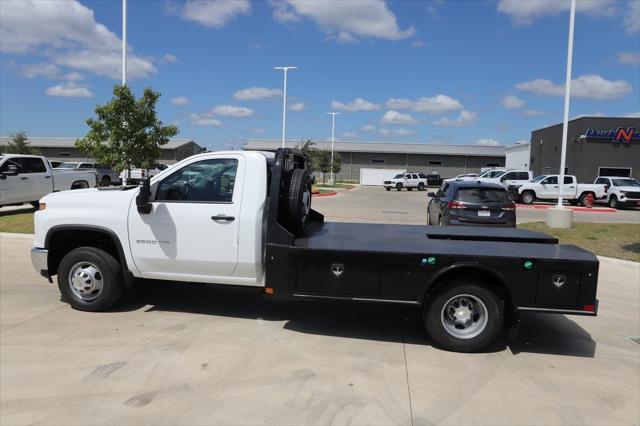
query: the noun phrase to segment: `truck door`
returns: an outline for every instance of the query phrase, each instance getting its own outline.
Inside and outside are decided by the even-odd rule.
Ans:
[[[538,193],[538,198],[547,199],[554,199],[558,198],[559,191],[558,178],[557,176],[549,176],[541,181],[540,190]]]
[[[173,278],[185,281],[205,281],[217,277],[231,276],[238,262],[239,226],[245,163],[241,156],[228,155],[202,160],[194,160],[153,184],[154,195],[151,213],[139,214],[133,201],[129,215],[129,236],[131,250],[135,264],[143,277]]]
[[[572,199],[577,197],[577,185],[576,180],[574,176],[564,176],[563,194],[563,198],[568,199]]]
[[[28,182],[24,173],[22,158],[18,157],[5,160],[0,167],[0,173],[6,172],[13,168],[17,169],[17,174],[13,175],[9,174],[4,174],[0,180],[0,205],[8,204],[31,201],[32,200],[28,200],[29,196]]]
[[[24,157],[22,160],[25,171],[26,180],[28,183],[29,201],[37,201],[54,190],[53,189],[53,182],[50,169],[48,169],[44,163],[45,159],[36,157]]]

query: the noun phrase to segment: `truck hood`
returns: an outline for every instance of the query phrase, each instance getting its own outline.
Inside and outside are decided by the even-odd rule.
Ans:
[[[640,192],[640,187],[630,186],[618,186],[614,188],[618,189],[616,190],[627,192]]]
[[[138,187],[129,187],[125,189],[118,187],[114,187],[114,189],[102,189],[94,188],[71,190],[61,191],[48,194],[39,201],[47,204],[47,208],[87,209],[116,210],[127,209],[129,205],[130,200],[138,194]]]

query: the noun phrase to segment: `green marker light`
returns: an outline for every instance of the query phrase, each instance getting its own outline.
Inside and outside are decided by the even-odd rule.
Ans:
[[[436,264],[437,261],[435,257],[431,256],[427,258],[427,262],[429,265],[433,265]]]
[[[531,270],[533,267],[533,262],[528,260],[524,262],[523,267],[527,270]]]

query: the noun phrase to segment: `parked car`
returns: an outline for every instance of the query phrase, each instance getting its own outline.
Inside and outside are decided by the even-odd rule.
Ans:
[[[30,203],[37,208],[39,199],[52,192],[93,187],[97,186],[96,173],[92,170],[79,171],[65,170],[57,168],[53,169],[44,157],[31,155],[8,154],[0,156],[0,206]]]
[[[541,175],[530,181],[517,187],[511,187],[510,189],[517,197],[519,201],[525,204],[530,204],[537,200],[543,200],[548,201],[557,200],[559,196],[559,190],[558,175]],[[590,193],[596,201],[602,199],[606,196],[605,184],[578,184],[575,176],[569,175],[564,175],[563,198],[572,204],[577,204],[586,205],[586,198]]]
[[[473,180],[478,177],[478,174],[474,173],[464,173],[466,174],[461,174],[456,176],[452,178],[443,179],[443,183],[447,182],[458,181],[466,181]]]
[[[640,182],[636,179],[611,176],[602,176],[604,177],[599,177],[593,182],[596,184],[604,184],[606,192],[605,197],[597,201],[606,202],[611,208],[640,207]]]
[[[473,181],[466,182],[462,181],[444,183],[442,187],[437,193],[429,193],[430,199],[427,210],[427,224],[448,225],[470,225],[512,227],[516,227],[516,207],[505,188],[498,184]]]
[[[122,171],[119,176],[122,182],[126,179],[127,185],[137,185],[144,179],[148,177],[152,177],[156,175],[162,171],[167,169],[169,166],[162,164],[157,164],[155,168],[151,169],[135,168],[131,169],[129,177],[127,177],[127,171]]]
[[[122,183],[118,173],[109,166],[97,163],[89,162],[64,162],[57,168],[64,169],[84,169],[95,170],[97,175],[98,184],[102,186],[109,186],[113,184],[118,185]]]
[[[533,177],[531,171],[519,170],[507,170],[503,171],[500,171],[496,173],[491,173],[490,176],[483,177],[479,177],[478,180],[489,183],[494,183],[498,184],[502,186],[506,189],[511,185],[518,185],[523,184],[530,181]]]
[[[431,173],[427,175],[426,174],[427,182],[427,186],[434,187],[440,187],[442,184],[442,178],[439,174],[435,173]]]
[[[386,190],[389,191],[394,187],[397,191],[401,191],[404,187],[409,191],[415,188],[422,192],[428,185],[428,177],[424,174],[420,172],[404,172],[395,176],[391,180],[387,180],[383,183]]]
[[[48,160],[51,167],[52,168],[56,168],[60,167],[63,163],[62,161],[52,160]]]
[[[35,213],[35,233],[31,256],[35,271],[51,281],[55,275],[64,301],[81,311],[104,311],[118,301],[135,278],[253,287],[273,301],[334,300],[405,304],[421,309],[426,329],[435,344],[450,351],[473,352],[490,346],[505,327],[517,324],[520,311],[597,316],[598,260],[594,254],[573,245],[561,245],[555,237],[522,229],[489,229],[485,227],[436,227],[432,226],[325,222],[323,215],[312,209],[311,185],[307,160],[301,151],[283,148],[274,153],[247,151],[212,152],[191,156],[134,189],[120,190],[105,188],[50,194],[42,200],[44,208]],[[223,185],[223,176],[236,177],[232,186]],[[82,316],[87,324],[103,318]]]

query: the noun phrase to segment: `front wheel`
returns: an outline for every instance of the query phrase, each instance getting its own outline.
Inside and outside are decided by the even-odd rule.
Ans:
[[[611,195],[608,203],[610,208],[617,209],[618,207],[618,200],[616,196],[615,195]]]
[[[396,183],[396,189],[397,191],[401,191],[402,187],[402,183],[398,183],[397,185]]]
[[[458,281],[439,290],[431,296],[423,308],[424,321],[427,331],[437,346],[447,350],[459,352],[473,352],[481,350],[493,342],[498,335],[503,325],[504,319],[503,309],[500,301],[494,292],[481,285],[464,281]]]
[[[424,183],[420,182],[418,185],[418,190],[420,191],[424,191],[425,187]]]
[[[525,204],[531,204],[535,201],[535,197],[536,198],[534,193],[530,191],[526,191],[528,192],[524,192],[521,196],[521,201]]]
[[[124,292],[124,282],[120,265],[112,255],[100,249],[93,247],[81,247],[73,250],[64,256],[58,268],[58,285],[63,298],[75,309],[85,311],[104,311],[114,304]]]

